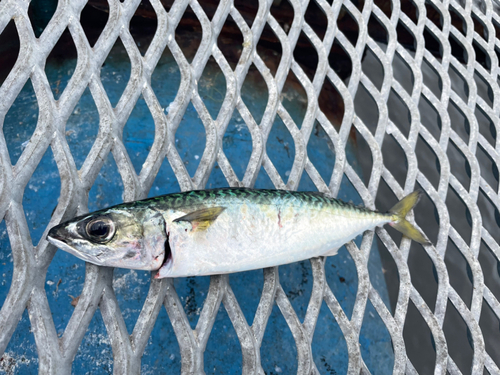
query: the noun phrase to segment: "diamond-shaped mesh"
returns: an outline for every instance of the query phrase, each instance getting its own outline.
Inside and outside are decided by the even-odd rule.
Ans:
[[[461,374],[446,328],[450,314],[458,314],[465,325],[472,350],[472,374],[500,374],[498,350],[485,344],[485,336],[499,327],[480,324],[485,308],[500,320],[497,284],[485,283],[481,253],[487,251],[495,262],[500,261],[499,231],[492,232],[500,206],[498,192],[500,91],[498,56],[500,49],[500,6],[494,1],[419,0],[414,2],[333,1],[313,0],[325,17],[326,26],[321,33],[307,19],[308,1],[289,0],[294,12],[289,24],[279,23],[270,11],[272,1],[260,1],[254,21],[249,25],[232,1],[221,0],[211,18],[197,0],[176,0],[167,11],[159,0],[149,0],[157,20],[157,30],[143,56],[128,27],[140,0],[109,0],[109,20],[92,48],[78,19],[86,1],[60,1],[54,14],[41,36],[37,40],[28,16],[28,1],[4,0],[0,4],[0,33],[13,19],[20,41],[19,58],[0,89],[0,119],[1,123],[27,81],[31,80],[39,109],[37,127],[16,163],[11,161],[3,131],[0,137],[0,217],[5,220],[12,249],[14,268],[10,289],[0,312],[0,354],[4,352],[23,313],[27,308],[38,351],[40,373],[70,374],[72,362],[98,306],[113,350],[114,374],[139,373],[142,356],[160,310],[165,307],[181,349],[182,373],[203,373],[203,355],[221,302],[227,312],[241,345],[243,374],[263,373],[260,349],[269,317],[276,302],[293,335],[297,350],[297,374],[320,374],[310,347],[323,301],[327,305],[345,337],[349,359],[348,374],[370,373],[361,354],[359,336],[367,305],[372,304],[391,336],[394,353],[394,373],[417,373],[418,355],[407,352],[412,339],[402,335],[416,313],[430,331],[435,349],[434,374]],[[381,228],[364,235],[360,246],[346,244],[358,272],[357,294],[351,318],[347,316],[325,279],[325,259],[311,259],[314,283],[304,321],[300,321],[279,280],[277,268],[265,269],[261,300],[251,322],[247,321],[225,275],[213,277],[196,327],[193,331],[171,280],[151,280],[149,292],[132,334],[128,333],[113,290],[111,270],[87,265],[82,294],[62,335],[56,332],[44,286],[47,269],[57,250],[43,239],[34,248],[23,208],[23,191],[48,148],[52,151],[60,175],[61,187],[59,202],[42,238],[51,226],[87,210],[88,193],[111,152],[124,184],[123,200],[130,201],[146,197],[166,157],[182,190],[204,189],[216,162],[230,186],[253,187],[262,166],[276,188],[296,190],[305,173],[319,190],[336,195],[343,179],[347,178],[369,208],[377,207],[388,199],[394,201],[420,187],[426,194],[422,206],[428,207],[420,223],[436,246],[417,247]],[[66,122],[88,86],[99,115],[99,133],[81,167],[77,169],[66,136]],[[155,123],[154,143],[138,175],[121,137],[128,118],[142,95]],[[205,128],[206,145],[193,179],[175,146],[175,133],[189,105],[193,106]],[[73,76],[55,100],[44,68],[45,60],[67,27],[79,55]],[[372,242],[377,240],[396,269],[397,298],[391,312],[370,282],[367,265]],[[119,38],[131,63],[130,77],[116,107],[111,106],[99,70]],[[232,116],[237,110],[252,137],[252,153],[240,181],[222,147],[222,140]],[[181,73],[180,87],[166,114],[152,88],[151,77],[165,48],[170,51]],[[274,122],[279,116],[295,143],[295,158],[285,182],[265,150]],[[209,59],[213,59],[225,78],[227,91],[214,121],[196,87]],[[335,162],[330,181],[325,181],[308,155],[308,143],[315,126],[321,127],[334,147]],[[251,65],[257,69],[267,86],[268,103],[260,121],[255,119],[239,93]],[[195,55],[187,59],[175,38],[176,29],[188,6],[201,26],[202,38]],[[296,123],[283,104],[282,91],[291,71],[307,96],[307,111],[301,123]],[[239,63],[231,65],[217,45],[218,37],[229,15],[244,37]],[[473,287],[470,301],[465,301],[454,285],[449,261],[452,247],[465,261]],[[431,262],[437,285],[433,302],[426,299],[411,260],[415,253]],[[272,66],[256,52],[264,27],[270,28],[282,47],[278,66]],[[344,107],[339,125],[333,123],[318,99],[325,86],[333,87]],[[314,72],[306,71],[293,55],[300,38],[305,38],[318,59]],[[359,142],[359,157],[367,179],[361,178],[346,156],[346,146],[351,135]],[[348,78],[340,77],[333,68],[332,48],[339,48],[352,64]],[[464,207],[462,216],[452,213],[456,204]],[[351,28],[337,27],[349,21]],[[460,176],[456,165],[466,169]]]

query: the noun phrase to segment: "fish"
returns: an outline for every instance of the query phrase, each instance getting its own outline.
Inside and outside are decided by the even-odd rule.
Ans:
[[[275,266],[296,262],[314,257],[335,255],[340,247],[366,231],[389,224],[405,236],[424,245],[429,245],[431,241],[405,218],[408,213],[419,201],[422,192],[416,191],[405,197],[386,213],[371,210],[365,207],[354,205],[318,192],[301,192],[282,190],[264,190],[244,188],[222,188],[207,190],[197,190],[170,194],[121,204],[77,217],[54,227],[48,232],[47,241],[85,261],[101,266],[157,271],[154,278],[197,276],[231,273]]]

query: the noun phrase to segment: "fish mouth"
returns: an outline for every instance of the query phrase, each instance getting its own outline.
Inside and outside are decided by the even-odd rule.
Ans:
[[[50,231],[48,236],[47,234],[47,240],[52,244],[60,249],[69,253],[87,262],[89,262],[98,265],[102,265],[99,263],[94,259],[76,250],[67,244],[59,237],[50,234]]]

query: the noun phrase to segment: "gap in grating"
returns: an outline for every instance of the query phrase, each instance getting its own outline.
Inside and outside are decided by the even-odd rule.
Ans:
[[[295,144],[293,138],[288,129],[280,117],[276,115],[275,119],[266,143],[266,152],[282,179],[286,182],[289,178],[295,157]]]
[[[435,69],[428,60],[424,58],[421,69],[422,72],[423,82],[432,92],[436,97],[439,101],[441,99],[443,84],[441,77]]]
[[[323,41],[324,35],[325,36],[328,25],[328,20],[324,12],[318,4],[314,1],[310,1],[304,15],[304,19],[311,27],[319,38]]]
[[[105,159],[103,165],[100,170],[95,181],[90,190],[88,200],[88,207],[90,212],[109,207],[123,202],[123,182],[112,153],[110,152]]]
[[[392,342],[390,335],[382,320],[369,299],[366,305],[359,340],[362,357],[367,367],[372,374],[391,374],[394,364],[394,356]]]
[[[421,185],[417,182],[414,190],[419,190],[423,192],[421,195],[419,204],[415,207],[413,211],[415,216],[415,221],[420,227],[424,233],[433,244],[436,244],[437,242],[440,226],[440,220],[439,213],[436,206],[434,202],[425,191]]]
[[[316,191],[319,189],[318,188],[314,183],[310,177],[306,170],[304,170],[300,178],[299,185],[298,183],[297,191]]]
[[[57,2],[55,1],[34,0],[30,2],[28,9],[28,16],[30,20],[33,30],[35,37],[38,39],[50,21],[54,14],[57,8]]]
[[[412,95],[414,82],[414,77],[411,69],[408,64],[404,59],[404,58],[400,56],[398,52],[396,51],[393,58],[392,65],[393,75],[395,79],[399,82],[409,95]],[[406,132],[406,137],[408,136],[409,128]],[[392,108],[388,105],[389,110]],[[392,95],[392,89],[391,92]]]
[[[3,124],[3,132],[8,150],[11,164],[15,165],[22,153],[27,147],[34,132],[37,124],[39,113],[39,108],[31,80],[28,80],[9,109],[5,117]]]
[[[7,345],[6,349],[0,357],[0,371],[5,371],[5,374],[29,374],[35,372],[39,365],[39,361],[37,349],[33,332],[32,331],[27,308],[25,310],[17,323],[17,326]],[[18,349],[22,347],[22,351]]]
[[[441,130],[442,126],[440,114],[438,112],[431,102],[423,95],[421,95],[419,100],[418,107],[420,115],[420,122],[424,125],[434,138],[436,141],[440,141]]]
[[[369,183],[373,169],[373,157],[372,152],[367,142],[363,136],[359,132],[356,127],[353,126],[351,129],[351,135],[349,135],[353,138],[354,148],[354,152],[356,156],[356,160],[361,168],[359,168],[358,175],[365,184],[366,186]]]
[[[365,50],[363,54],[363,60],[361,65],[363,72],[369,79],[374,85],[378,91],[381,91],[385,73],[382,64],[378,58],[373,51],[369,48],[365,46]]]
[[[261,357],[261,363],[265,374],[292,374],[297,373],[297,350],[295,341],[291,332],[278,306],[274,303],[270,317],[266,326],[260,352],[268,354]]]
[[[497,132],[496,127],[494,123],[486,113],[477,105],[476,106],[474,114],[476,118],[477,124],[478,122],[479,131],[489,143],[491,146],[495,147],[496,145]]]
[[[419,16],[418,10],[413,0],[409,1],[406,1],[401,4],[401,11],[405,13],[412,21],[415,25],[417,25]]]
[[[475,70],[474,73],[474,78],[476,85],[477,89],[477,93],[487,104],[488,105],[493,108],[494,95],[491,87],[483,77],[483,76],[479,74],[477,70]]]
[[[432,148],[428,144],[421,135],[417,139],[417,143],[415,148],[416,152],[417,159],[420,172],[424,174],[435,189],[437,190],[439,186],[441,167],[440,162],[437,156]]]
[[[448,69],[448,73],[450,78],[451,86],[452,90],[466,103],[468,102],[469,93],[469,89],[468,85],[466,81],[459,72],[455,69],[453,65],[450,65],[450,69]]]
[[[492,25],[495,31],[495,35],[496,37],[500,36],[500,23],[493,18],[491,19]]]
[[[242,100],[247,107],[256,123],[260,125],[267,106],[269,97],[268,88],[264,79],[254,64],[251,64],[240,91]]]
[[[423,34],[425,42],[425,49],[426,49],[439,61],[437,62],[441,62],[443,54],[443,48],[438,38],[432,33],[429,28],[425,26]]]
[[[228,125],[222,141],[222,148],[234,171],[239,180],[243,180],[252,153],[253,145],[253,140],[250,131],[239,113],[237,109],[235,109]]]
[[[356,93],[354,100],[355,111],[357,116],[362,120],[364,124],[371,133],[374,134],[377,128],[379,120],[379,111],[375,100],[370,93],[363,84],[360,84]]]
[[[409,30],[403,22],[399,20],[396,28],[397,36],[398,43],[402,45],[407,51],[415,51],[416,49],[416,40],[411,30]],[[396,53],[395,56],[398,56],[398,53]]]
[[[386,53],[387,45],[389,40],[388,35],[386,28],[382,25],[380,20],[372,13],[370,16],[368,24],[368,32],[371,37],[375,40],[381,49]]]
[[[471,179],[471,168],[469,162],[458,148],[453,141],[450,140],[446,153],[449,161],[451,174],[455,176],[463,187],[468,191],[470,187]]]
[[[210,174],[206,184],[205,187],[207,189],[227,187],[230,185],[227,180],[218,163],[216,161]]]
[[[83,9],[80,15],[80,22],[90,46],[90,47],[94,47],[100,36],[102,32],[107,24],[109,17],[109,5],[107,1],[97,2],[87,3]]]
[[[185,12],[182,17],[182,18],[175,31],[175,39],[188,62],[191,64],[200,45],[202,38],[202,28],[200,22],[190,6],[188,5]]]
[[[148,197],[152,197],[171,193],[180,192],[180,187],[176,177],[169,162],[167,158],[164,158],[156,176],[149,192]]]
[[[229,283],[248,324],[250,326],[252,325],[260,300],[264,283],[263,270],[260,269],[254,270],[229,274]]]
[[[99,128],[99,113],[88,86],[83,93],[66,123],[65,136],[77,169],[81,168],[91,149],[97,137]]]
[[[85,277],[85,268],[86,266],[84,261],[67,252],[58,249],[48,268],[45,280],[45,291],[57,335],[60,338],[63,334],[78,302],[83,288]]]
[[[382,154],[384,162],[385,167],[389,170],[396,180],[400,186],[404,186],[406,179],[408,171],[408,161],[405,153],[398,141],[390,134],[384,134],[384,141],[382,147]]]
[[[465,144],[469,143],[470,129],[470,125],[468,119],[462,111],[460,107],[461,103],[458,104],[451,100],[449,103],[447,108],[450,121],[451,128],[457,133]]]
[[[352,73],[352,63],[351,59],[337,39],[335,39],[333,43],[330,51],[328,57],[328,61],[330,66],[344,83],[348,85],[350,77]]]
[[[487,43],[488,39],[488,30],[480,19],[472,12],[471,13],[471,17],[473,21],[474,27],[474,31],[480,35]]]
[[[183,308],[190,324],[191,329],[195,329],[207,296],[209,290],[210,280],[210,276],[203,276],[197,277],[174,278],[174,285],[182,304],[181,308]]]
[[[258,11],[258,6],[257,4],[253,2],[249,2],[245,0],[234,0],[233,4],[237,11],[239,11],[243,18],[250,28],[252,27],[254,21]]]
[[[20,42],[18,33],[15,24],[14,20],[11,20],[0,34],[0,87],[2,85],[14,66],[17,60],[19,54],[20,48]]]
[[[45,239],[41,237],[49,222],[53,212],[57,206],[61,187],[61,183],[58,169],[54,159],[52,150],[49,145],[24,190],[22,203],[31,236],[32,244],[37,244],[40,240],[45,241]]]
[[[55,99],[58,100],[69,82],[75,70],[77,63],[77,51],[73,40],[68,28],[66,28],[47,58],[45,64],[45,72]]]
[[[102,66],[100,72],[100,78],[109,100],[112,107],[116,107],[129,81],[131,72],[131,62],[126,50],[120,38],[118,38],[112,48],[108,56]]]
[[[302,261],[283,265],[279,267],[279,277],[280,283],[292,306],[300,322],[303,322],[305,317],[309,299],[310,299],[313,287],[313,278],[311,266],[309,259]]]
[[[472,367],[473,358],[472,339],[469,328],[456,308],[450,300],[448,300],[445,318],[443,324],[443,329],[447,342],[449,355],[454,361],[462,373],[468,373]]]
[[[448,274],[450,284],[455,290],[469,309],[471,308],[473,289],[474,288],[471,269],[466,259],[456,246],[454,242],[449,237],[444,260]]]
[[[335,165],[335,160],[336,160],[334,144],[329,136],[317,120],[316,120],[307,145],[307,156],[318,172],[326,184],[329,185]]]
[[[257,44],[256,50],[259,55],[262,59],[271,72],[272,75],[275,76],[280,63],[283,50],[280,41],[274,33],[270,26],[266,23],[261,36]]]
[[[72,366],[74,371],[85,371],[90,374],[95,373],[100,373],[109,374],[113,373],[113,353],[110,340],[99,309],[98,308],[93,316],[88,328],[75,356]]]
[[[377,240],[375,236],[370,249],[368,265],[368,269],[370,281],[373,287],[378,293],[386,308],[391,312],[391,303],[390,301],[388,287],[386,283],[386,279],[384,273],[384,269],[379,249]],[[382,321],[371,320],[367,327],[368,330],[375,328],[382,331],[386,329]],[[392,352],[390,346],[388,351]],[[384,334],[380,335],[383,339]],[[391,342],[390,337],[388,342]],[[381,355],[385,357],[385,354]]]
[[[308,101],[306,91],[291,69],[290,69],[282,90],[281,97],[281,101],[283,106],[286,110],[299,129],[301,129],[307,108]]]
[[[209,20],[212,21],[213,18],[215,14],[220,3],[220,1],[218,0],[212,0],[208,1],[203,1],[199,2],[199,4],[202,8]]]
[[[244,41],[242,33],[233,19],[229,14],[221,30],[217,39],[217,45],[227,60],[232,69],[235,70],[241,56]]]
[[[496,315],[487,302],[483,299],[481,314],[480,318],[479,323],[483,336],[485,344],[486,351],[491,357],[497,366],[500,366],[500,347],[498,344],[500,341],[500,318]]]
[[[482,220],[482,225],[489,233],[493,237],[497,243],[500,242],[500,213],[498,209],[489,198],[487,194],[481,189],[479,189],[477,204],[481,214]]]
[[[391,88],[387,102],[387,106],[388,110],[389,118],[397,128],[403,135],[404,137],[408,138],[411,128],[412,121],[411,117],[411,113],[409,109],[405,103],[397,93]]]
[[[454,35],[450,34],[449,41],[451,48],[451,53],[457,60],[463,64],[464,64],[468,63],[469,59],[468,53],[466,49],[465,49],[463,45]],[[451,76],[450,79],[452,84],[452,86],[454,82]],[[452,69],[449,69],[448,72],[452,71]],[[454,65],[450,65],[451,68]]]
[[[255,190],[256,189],[276,189],[276,187],[273,183],[266,171],[264,167],[261,167],[254,185]]]
[[[206,64],[202,74],[198,82],[198,92],[213,120],[217,119],[220,109],[226,96],[226,80],[224,75],[214,58],[211,55]]]
[[[142,56],[144,57],[155,35],[157,28],[157,15],[149,0],[142,0],[139,5],[129,23],[129,30]]]
[[[463,36],[466,36],[467,32],[467,25],[465,21],[458,11],[456,11],[450,4],[448,8],[451,20],[451,24],[460,32],[461,32]],[[452,35],[450,32],[450,36]]]
[[[355,46],[357,42],[359,34],[359,26],[355,19],[352,15],[347,9],[344,5],[342,5],[337,21],[337,26],[339,30],[343,33],[353,46]]]
[[[120,310],[124,320],[128,333],[132,334],[133,330],[143,306],[149,291],[151,275],[150,271],[135,270],[120,268],[115,268],[113,275],[113,288],[118,304]]]
[[[325,258],[325,275],[327,283],[342,308],[348,319],[351,319],[354,307],[356,295],[358,290],[358,285],[359,281],[356,266],[350,254],[344,245],[338,251],[337,255],[331,256]]]
[[[425,2],[426,13],[426,17],[430,20],[436,25],[438,29],[442,31],[443,29],[443,23],[442,16],[439,10],[430,2]]]
[[[407,262],[411,277],[411,281],[416,290],[420,293],[425,302],[429,307],[431,311],[434,311],[437,298],[438,288],[438,278],[436,269],[433,262],[421,244],[412,241]]]
[[[390,19],[393,11],[392,2],[383,0],[374,0],[374,4]]]
[[[376,235],[374,241],[377,241],[377,244],[382,264],[382,272],[384,276],[386,286],[389,299],[390,306],[387,306],[393,317],[396,309],[400,287],[400,278],[398,268],[396,263],[393,257],[384,244]]]
[[[7,230],[5,219],[0,222],[0,310],[4,304],[5,299],[10,289],[13,273],[14,267],[12,253],[12,249],[10,241]],[[0,367],[1,370],[1,364]]]
[[[318,369],[320,374],[341,375],[347,374],[348,368],[348,352],[345,338],[341,329],[325,302],[323,300],[318,317],[317,327],[323,327],[315,330],[311,345],[315,364]]]
[[[178,342],[170,320],[165,308],[162,305],[142,357],[141,362],[141,374],[154,374],[158,372],[158,369],[168,369],[169,372],[174,374],[181,373],[181,356]]]
[[[181,157],[190,176],[193,177],[195,174],[204,152],[206,145],[206,133],[202,122],[191,101],[187,107],[183,117],[175,134],[175,145]]]
[[[181,80],[181,76],[178,64],[173,57],[168,47],[165,47],[159,60],[153,72],[151,79],[151,86],[158,100],[166,115],[170,112],[171,107],[170,106],[175,99],[177,95]]]
[[[151,150],[155,136],[155,124],[152,115],[142,95],[141,94],[128,118],[123,129],[123,143],[126,149],[131,162],[137,174],[141,173],[142,168]]]
[[[460,235],[467,244],[470,244],[472,231],[472,222],[471,215],[469,210],[456,191],[449,184],[448,193],[446,199],[446,205],[448,209],[451,224]]]
[[[288,34],[293,22],[295,14],[295,10],[288,0],[281,0],[273,3],[270,9],[270,13],[276,20],[279,24],[282,29]],[[261,39],[268,33],[264,30]]]
[[[342,123],[345,111],[344,99],[335,86],[326,76],[321,90],[318,98],[318,102],[320,109],[335,128],[339,129]]]
[[[481,266],[483,272],[484,280],[485,285],[489,288],[493,295],[497,300],[500,300],[500,261],[495,254],[487,244],[483,241],[481,241],[480,246],[480,250],[478,256],[478,260]],[[490,233],[496,240],[498,237],[498,232],[496,233]]]
[[[204,353],[204,366],[205,374],[237,373],[242,367],[242,351],[238,349],[241,345],[234,327],[222,303],[221,303],[218,310]]]
[[[476,62],[477,62],[481,65],[488,71],[490,71],[492,66],[491,65],[491,60],[489,56],[486,51],[484,51],[483,47],[474,39],[472,43],[475,52],[476,58]]]
[[[352,1],[351,1],[354,6],[361,12],[362,12],[365,4],[365,0],[354,0]]]
[[[413,365],[417,371],[418,374],[433,374],[435,368],[436,356],[434,340],[431,332],[427,324],[411,299],[408,301],[408,307],[403,330],[403,336],[407,355]]]

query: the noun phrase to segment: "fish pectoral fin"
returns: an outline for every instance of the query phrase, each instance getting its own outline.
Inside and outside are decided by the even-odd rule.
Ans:
[[[176,219],[172,222],[177,222],[186,221],[191,223],[193,230],[200,231],[208,229],[209,227],[225,209],[225,207],[216,206],[218,207],[213,207],[201,209],[190,213]]]

